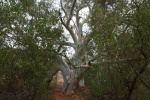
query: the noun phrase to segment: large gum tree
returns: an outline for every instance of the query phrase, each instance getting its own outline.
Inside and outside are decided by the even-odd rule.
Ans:
[[[80,79],[83,86],[84,85],[84,81],[82,78],[82,76],[86,69],[90,67],[90,63],[93,58],[87,54],[90,51],[86,52],[84,47],[89,43],[91,39],[90,36],[92,34],[88,33],[91,31],[86,31],[85,28],[91,29],[90,28],[88,25],[90,14],[92,8],[93,2],[92,4],[91,0],[60,0],[60,8],[59,15],[60,21],[65,30],[66,34],[69,36],[69,40],[72,42],[65,42],[57,43],[58,48],[57,52],[59,55],[58,57],[60,64],[53,68],[53,69],[50,73],[50,80],[49,80],[50,82],[52,78],[60,69],[62,72],[62,73],[64,80],[64,85],[62,91],[65,92],[69,90],[72,90],[75,89],[79,84]],[[62,47],[66,47],[67,45],[67,48],[73,48],[73,50],[71,50],[75,53],[72,53],[71,57],[63,53],[59,54],[59,51],[61,51]]]

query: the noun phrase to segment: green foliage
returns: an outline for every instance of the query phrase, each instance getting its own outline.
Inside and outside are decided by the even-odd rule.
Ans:
[[[60,27],[58,22],[58,18],[54,10],[50,8],[50,4],[45,2],[41,2],[37,3],[32,0],[9,0],[4,2],[0,2],[0,10],[1,8],[0,14],[3,16],[0,16],[0,43],[0,99],[4,100],[11,100],[15,98],[19,100],[41,99],[42,95],[49,90],[47,81],[48,77],[48,72],[56,63],[57,57],[55,53],[55,48],[54,43],[60,42],[65,40],[61,33],[63,32],[61,27]]]
[[[88,71],[85,75],[84,78],[85,76],[86,83],[89,87],[91,89],[91,93],[93,97],[93,100],[97,99],[100,100],[102,99],[107,100],[115,100],[126,99],[126,97],[128,93],[128,87],[130,83],[135,76],[135,74],[129,65],[117,64],[103,64],[105,65],[101,65],[95,66],[89,70]],[[142,84],[140,83],[140,79],[135,86],[135,89],[132,95],[131,100],[139,99],[141,100],[143,99],[148,100],[150,96],[148,95],[150,92],[150,90]],[[149,86],[149,78],[142,78]],[[149,76],[148,72],[146,75],[146,72],[144,76],[148,77]]]
[[[150,55],[150,29],[150,20],[149,22],[150,15],[150,11],[149,6],[146,2],[148,1],[140,1],[128,2],[124,1],[116,2],[110,10],[109,6],[105,6],[105,9],[101,6],[95,6],[93,9],[93,14],[92,19],[91,26],[93,26],[93,35],[92,33],[93,40],[93,44],[91,45],[91,49],[96,50],[96,58],[99,63],[91,68],[87,74],[85,75],[87,83],[91,89],[91,93],[98,99],[111,100],[133,99],[148,100],[149,96],[148,95],[150,91],[149,88],[144,85],[144,83],[150,86],[148,76],[149,76],[148,72],[150,63],[149,61]]]
[[[54,61],[50,61],[50,60],[55,59],[55,55],[43,49],[37,49],[39,48],[33,49],[34,48],[26,50],[25,50],[9,48],[4,48],[6,49],[2,49],[1,56],[1,66],[2,68],[1,77],[3,77],[3,80],[1,80],[3,84],[2,85],[5,85],[5,83],[8,83],[9,87],[5,86],[3,86],[4,90],[2,89],[1,88],[1,92],[7,90],[6,87],[9,90],[14,87],[15,88],[17,88],[12,85],[16,85],[17,80],[19,81],[23,81],[21,87],[23,86],[25,88],[31,87],[32,85],[35,86],[41,85],[41,87],[44,81],[44,84],[46,80],[45,79],[47,75],[47,71],[52,65],[53,67]],[[13,82],[11,81],[16,81],[16,82]],[[9,85],[9,83],[10,81],[11,82]],[[12,90],[13,92],[13,89]]]

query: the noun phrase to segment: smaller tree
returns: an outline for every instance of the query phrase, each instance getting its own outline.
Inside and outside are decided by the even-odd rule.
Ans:
[[[37,3],[31,0],[24,1],[12,0],[6,2],[1,1],[0,5],[0,9],[2,9],[0,19],[3,19],[0,23],[1,26],[0,31],[1,32],[0,36],[1,38],[0,43],[0,99],[11,99],[15,98],[19,100],[26,99],[40,99],[41,95],[48,90],[48,85],[46,81],[48,77],[47,76],[48,70],[55,64],[57,57],[55,53],[56,49],[55,45],[54,47],[55,42],[65,41],[64,40],[63,36],[61,35],[62,31],[62,28],[58,25],[54,25],[58,23],[58,19],[55,12],[51,9],[50,8],[50,4],[42,1]]]
[[[93,34],[93,40],[95,44],[93,45],[93,49],[96,50],[96,60],[100,63],[94,66],[97,67],[101,67],[99,68],[93,68],[90,72],[94,71],[94,74],[90,74],[96,78],[94,79],[93,77],[89,79],[87,78],[90,85],[94,93],[98,94],[94,94],[97,98],[102,99],[128,99],[126,100],[139,98],[142,99],[147,99],[150,97],[146,95],[150,92],[149,91],[148,80],[146,79],[142,79],[147,76],[148,76],[147,71],[149,71],[149,57],[150,55],[148,51],[149,51],[149,42],[150,44],[149,37],[149,23],[148,18],[150,17],[149,12],[149,4],[146,3],[149,1],[144,0],[146,1],[130,1],[132,2],[120,1],[117,2],[113,5],[106,5],[104,9],[103,6],[102,6],[95,4],[95,6],[92,18]],[[100,89],[101,90],[96,89],[97,85]],[[141,93],[142,90],[144,93]],[[93,81],[96,80],[98,81]]]

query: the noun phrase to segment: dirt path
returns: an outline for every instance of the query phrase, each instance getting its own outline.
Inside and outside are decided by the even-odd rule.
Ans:
[[[65,94],[64,95],[61,91],[63,83],[60,83],[56,85],[58,86],[54,88],[56,89],[54,89],[50,92],[52,93],[48,98],[47,100],[88,100],[88,99],[84,97],[84,94],[86,93],[83,93],[84,89],[80,89],[75,92],[72,92],[74,91]]]
[[[71,92],[64,94],[61,92],[61,88],[56,88],[58,89],[53,90],[52,94],[49,98],[48,100],[90,100],[89,97],[91,97],[87,94],[89,93],[87,89],[83,88],[78,89],[74,92]]]
[[[62,87],[61,86],[57,86],[54,90],[51,91],[53,91],[52,94],[53,95],[50,95],[48,100],[75,100],[77,99],[73,99],[75,98],[70,95],[67,95],[62,93],[61,90]]]
[[[57,78],[58,78],[56,82],[54,82],[55,86],[54,87],[50,92],[53,94],[49,95],[47,100],[88,100],[87,97],[87,96],[84,95],[87,94],[86,90],[88,89],[82,88],[81,88],[76,91],[75,92],[71,91],[68,93],[64,94],[61,92],[63,85],[64,82],[62,76],[61,77],[60,72],[57,76]]]
[[[53,94],[49,96],[48,99],[49,100],[75,100],[74,97],[70,96],[67,95],[62,93],[61,90],[63,85],[63,81],[60,81],[55,84],[57,84],[55,88],[51,91],[52,93]]]
[[[76,100],[72,97],[70,97],[66,95],[62,94],[59,92],[55,92],[53,95],[53,96],[52,100]]]

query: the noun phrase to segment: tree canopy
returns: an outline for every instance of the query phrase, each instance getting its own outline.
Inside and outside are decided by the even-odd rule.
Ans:
[[[4,0],[0,2],[0,46],[0,99],[6,99],[10,100],[14,98],[18,100],[35,99],[44,99],[43,96],[49,89],[48,79],[50,82],[55,74],[61,69],[64,80],[64,85],[62,91],[65,92],[76,89],[81,81],[82,81],[85,86],[89,88],[93,99],[104,100],[137,100],[135,99],[144,100],[148,100],[150,91],[150,82],[149,78],[150,68],[150,19],[150,4],[149,0],[75,0],[62,0],[58,1],[58,8],[52,0]],[[68,50],[69,52],[73,49],[74,54],[68,55]]]
[[[0,4],[1,13],[0,20],[0,56],[0,89],[1,99],[11,99],[16,98],[17,100],[26,99],[35,99],[40,97],[39,93],[40,94],[46,90],[48,90],[46,80],[48,75],[47,74],[50,69],[54,66],[57,57],[55,53],[56,49],[54,45],[55,43],[60,42],[65,40],[65,38],[60,34],[63,32],[62,27],[59,25],[58,20],[57,13],[54,8],[53,10],[51,7],[51,3],[44,2],[36,2],[32,0],[18,0],[8,0],[6,1],[1,1]],[[37,90],[38,92],[34,98],[34,96],[36,92]],[[13,93],[14,94],[9,94],[9,93]],[[27,96],[32,95],[29,97]],[[25,92],[28,91],[28,93]]]

